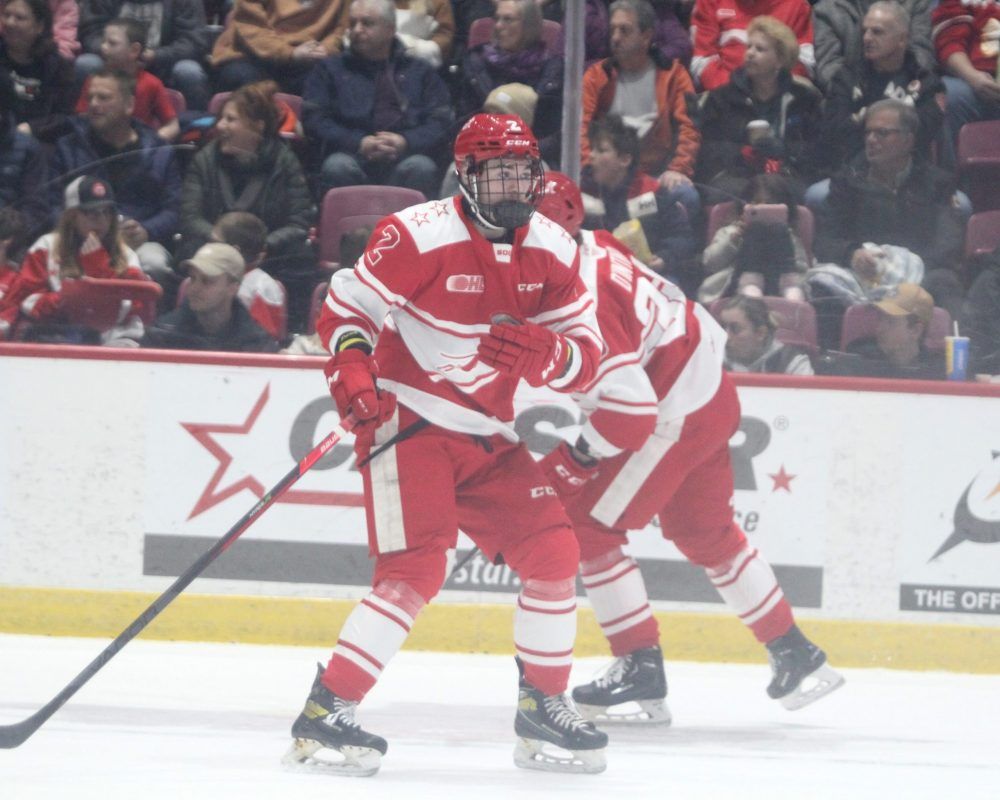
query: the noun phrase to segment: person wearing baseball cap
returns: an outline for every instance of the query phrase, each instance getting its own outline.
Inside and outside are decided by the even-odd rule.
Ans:
[[[837,370],[838,374],[888,378],[933,379],[945,379],[944,352],[932,352],[926,347],[925,338],[933,316],[934,301],[928,292],[916,284],[900,283],[889,291],[884,297],[873,304],[879,313],[874,335],[860,338],[849,344],[846,351],[862,358],[843,361]]]
[[[179,308],[159,318],[142,339],[140,346],[150,348],[227,351],[232,352],[276,352],[279,346],[277,341],[257,324],[236,296],[245,271],[245,262],[239,251],[231,245],[213,242],[204,245],[189,259],[181,263],[181,268],[189,273],[181,291],[187,293]]]

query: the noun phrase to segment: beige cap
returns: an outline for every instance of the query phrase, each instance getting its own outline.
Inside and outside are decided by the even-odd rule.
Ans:
[[[490,113],[513,114],[519,117],[528,127],[532,126],[538,98],[536,91],[523,83],[510,83],[499,86],[489,93],[483,105],[483,111]]]
[[[224,243],[209,243],[202,246],[191,259],[182,262],[181,268],[186,270],[192,267],[196,268],[207,277],[213,277],[225,274],[238,281],[243,278],[245,267],[245,262],[239,251],[232,246]]]
[[[875,303],[876,307],[888,314],[894,316],[904,316],[915,315],[924,323],[929,324],[933,315],[934,301],[930,294],[918,285],[909,283],[901,283],[896,286],[881,300]]]

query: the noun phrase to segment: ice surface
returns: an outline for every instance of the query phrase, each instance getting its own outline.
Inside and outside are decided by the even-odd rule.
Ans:
[[[279,762],[289,742],[288,730],[312,682],[315,661],[328,658],[326,649],[135,641],[120,653],[21,748],[0,752],[0,798],[7,800],[49,799],[210,800],[341,800],[345,798],[515,800],[523,798],[615,800],[717,798],[947,799],[1000,798],[1000,677],[846,669],[847,686],[803,711],[789,713],[765,696],[768,667],[667,662],[673,728],[610,731],[607,772],[597,776],[564,776],[518,770],[512,762],[516,670],[510,657],[401,652],[363,705],[358,718],[366,728],[389,739],[389,752],[377,777],[361,779],[284,772]],[[0,635],[0,725],[20,721],[49,700],[107,644],[100,640]],[[607,661],[585,658],[574,667],[574,683],[590,680]]]

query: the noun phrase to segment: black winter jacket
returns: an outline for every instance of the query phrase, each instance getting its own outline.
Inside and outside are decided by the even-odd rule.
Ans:
[[[277,140],[264,141],[253,161],[245,164],[220,152],[218,142],[212,142],[196,154],[184,178],[181,196],[181,226],[182,240],[178,254],[180,258],[189,258],[200,246],[208,241],[215,221],[229,211],[247,211],[259,217],[268,229],[267,248],[269,258],[264,267],[280,278],[280,271],[274,266],[311,255],[306,237],[316,218],[316,209],[311,197],[302,168],[297,158],[284,142]],[[238,194],[234,187],[244,182],[246,187]]]
[[[865,242],[903,246],[921,257],[927,271],[935,269],[956,269],[964,243],[964,227],[953,201],[955,186],[951,175],[933,166],[913,161],[910,173],[896,192],[869,180],[867,161],[862,157],[831,178],[829,198],[819,212],[814,252],[817,260],[849,267],[852,253]]]
[[[274,353],[279,349],[279,344],[256,323],[242,304],[233,299],[233,314],[229,327],[217,334],[210,334],[204,331],[186,301],[179,308],[160,317],[146,332],[140,342],[142,348],[176,349],[206,351]]]
[[[49,229],[48,206],[45,190],[45,185],[48,175],[46,163],[38,143],[35,139],[16,130],[16,123],[12,115],[0,114],[0,209],[9,206],[17,209],[22,213],[29,228],[29,243]],[[2,120],[6,117],[6,125]]]
[[[157,72],[166,71],[180,60],[187,59],[203,62],[210,49],[204,7],[202,0],[149,0],[148,5],[158,3],[162,5],[162,14],[159,46],[154,49],[153,69]],[[125,0],[86,0],[80,4],[79,38],[86,52],[99,53],[105,24],[120,15]],[[141,0],[130,0],[131,4],[143,4]]]

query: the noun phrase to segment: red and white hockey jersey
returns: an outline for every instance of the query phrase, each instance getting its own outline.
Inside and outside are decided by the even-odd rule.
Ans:
[[[995,75],[1000,54],[1000,4],[995,0],[942,0],[932,11],[932,36],[939,62],[944,65],[951,55],[958,52],[966,54],[976,69]]]
[[[721,381],[726,333],[703,307],[685,297],[682,291],[644,266],[607,231],[582,231],[580,276],[597,302],[597,315],[606,348],[593,381],[574,397],[587,418],[581,433],[595,455],[607,458],[624,450],[638,450],[653,431],[702,407],[714,397]]]
[[[743,64],[747,41],[747,27],[754,17],[768,15],[776,18],[791,28],[799,44],[799,62],[792,72],[811,78],[815,68],[814,42],[811,7],[807,0],[697,0],[692,13],[690,29],[693,45],[691,68],[692,77],[700,90],[711,90],[727,84],[731,73]]]
[[[569,372],[548,385],[559,391],[571,391],[590,379],[602,348],[593,300],[578,276],[579,251],[575,242],[561,227],[538,214],[516,231],[511,245],[486,240],[465,216],[458,197],[417,205],[383,219],[373,233],[365,252],[355,269],[335,273],[316,329],[324,345],[333,352],[340,337],[359,331],[374,345],[381,385],[397,394],[399,401],[439,427],[476,435],[501,434],[513,441],[513,397],[518,381],[481,362],[476,354],[479,341],[498,314],[545,326],[567,337],[573,351]]]

